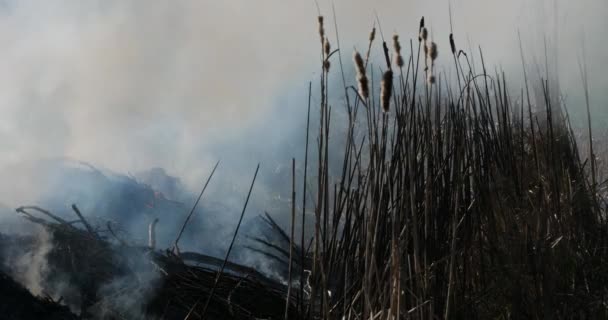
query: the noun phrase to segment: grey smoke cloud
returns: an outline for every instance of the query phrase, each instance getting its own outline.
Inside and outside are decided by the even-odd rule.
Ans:
[[[288,138],[293,123],[299,123],[306,104],[306,85],[318,71],[319,42],[316,27],[317,10],[313,1],[258,0],[254,1],[75,1],[27,1],[7,0],[0,3],[0,149],[0,169],[6,178],[12,164],[38,158],[68,157],[82,160],[121,172],[135,171],[155,166],[163,167],[192,185],[198,185],[218,157],[238,158],[230,165],[250,168],[263,157],[248,152],[259,145],[273,146]],[[525,44],[539,58],[542,53],[543,35],[555,37],[554,5],[552,1],[524,1],[453,0],[452,4],[454,29],[458,46],[482,46],[489,65],[500,65],[518,77],[521,68],[516,30],[521,30]],[[450,60],[446,54],[449,29],[448,1],[356,0],[335,0],[344,61],[349,68],[352,46],[363,48],[374,20],[374,9],[380,17],[385,38],[397,31],[404,39],[416,37],[419,16],[425,15],[432,35],[439,44],[440,55],[439,68],[449,68]],[[557,47],[560,53],[559,72],[563,90],[581,91],[576,59],[581,55],[581,34],[585,34],[594,102],[602,102],[601,89],[607,87],[608,46],[599,40],[608,28],[608,3],[603,0],[558,1]],[[329,38],[335,43],[330,1],[319,0],[322,13],[327,17]],[[27,192],[29,184],[20,181],[21,188],[5,187],[0,201],[14,202],[7,198],[8,193]]]

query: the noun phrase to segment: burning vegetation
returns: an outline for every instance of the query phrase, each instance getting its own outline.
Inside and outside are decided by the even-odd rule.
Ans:
[[[476,53],[459,50],[452,34],[441,43],[450,44],[457,81],[450,81],[435,65],[439,50],[421,19],[417,47],[410,41],[409,54],[395,34],[392,54],[382,38],[383,68],[368,61],[376,39],[376,28],[371,31],[367,53],[354,52],[355,86],[344,84],[345,109],[348,117],[342,145],[330,144],[330,128],[343,127],[333,123],[328,73],[343,71],[341,62],[330,68],[330,60],[343,54],[339,47],[332,52],[323,17],[317,18],[321,43],[321,97],[318,112],[317,148],[309,148],[311,105],[309,101],[304,164],[292,163],[291,231],[286,233],[270,215],[265,214],[266,237],[252,237],[247,247],[275,263],[278,278],[230,261],[230,256],[257,174],[257,170],[227,254],[219,258],[195,252],[179,252],[178,241],[205,190],[206,184],[171,249],[157,250],[155,219],[149,226],[149,246],[136,246],[123,239],[110,225],[94,227],[75,205],[73,220],[67,220],[39,207],[18,207],[18,214],[48,231],[50,247],[45,253],[47,269],[41,282],[61,293],[61,301],[36,298],[2,274],[4,295],[18,301],[0,303],[12,319],[34,319],[37,311],[59,315],[53,319],[77,318],[59,304],[66,304],[83,319],[463,319],[529,319],[608,318],[607,206],[601,172],[593,150],[592,132],[589,128],[589,153],[581,152],[566,110],[546,78],[536,87],[528,83],[527,64],[522,60],[525,82],[518,99],[510,94],[504,72],[488,73],[480,51],[480,66],[469,58]],[[36,249],[36,240],[2,237],[1,250],[17,245],[26,252]],[[169,200],[154,191],[144,205],[152,210]],[[381,70],[380,85],[374,88],[374,68]],[[296,169],[304,171],[304,181],[296,181]],[[27,316],[16,304],[32,306]],[[313,219],[313,230],[305,230],[307,219]],[[342,159],[338,168],[329,161],[337,157]],[[529,91],[540,92],[534,100]],[[300,223],[300,235],[293,230]]]

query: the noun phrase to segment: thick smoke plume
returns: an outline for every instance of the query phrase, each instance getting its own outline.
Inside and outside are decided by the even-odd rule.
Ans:
[[[219,2],[182,1],[135,3],[120,1],[66,1],[48,3],[33,1],[3,1],[0,10],[0,39],[3,49],[0,53],[0,146],[3,156],[0,162],[1,167],[35,158],[66,157],[82,160],[120,172],[131,172],[154,167],[163,167],[171,174],[182,177],[189,186],[198,186],[217,158],[240,157],[261,144],[280,144],[294,123],[302,120],[306,84],[319,62],[315,25],[316,9],[312,2],[256,1]],[[559,73],[562,86],[578,90],[580,85],[576,59],[582,55],[583,35],[586,41],[588,64],[597,66],[590,71],[591,90],[607,87],[602,66],[608,65],[608,48],[604,41],[596,41],[607,28],[608,4],[603,0],[560,1],[494,1],[469,0],[451,2],[454,33],[459,46],[476,50],[478,44],[482,47],[490,65],[498,64],[518,75],[520,68],[516,31],[521,30],[525,47],[535,54],[542,67],[544,36],[559,49]],[[347,50],[343,54],[348,58],[352,44],[364,44],[374,20],[374,10],[380,15],[385,38],[398,31],[407,50],[407,39],[416,37],[416,25],[420,16],[426,15],[430,34],[440,46],[446,47],[450,30],[449,1],[406,1],[388,0],[379,2],[335,0],[341,41]],[[331,2],[320,1],[322,13],[330,17]],[[333,23],[328,18],[327,35],[334,39]],[[1,201],[13,205],[13,200],[3,192]],[[436,64],[445,66],[449,55],[443,55]],[[2,175],[14,185],[18,177]],[[276,112],[283,107],[291,112]]]

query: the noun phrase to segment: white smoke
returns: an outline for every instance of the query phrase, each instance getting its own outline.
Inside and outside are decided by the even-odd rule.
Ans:
[[[51,234],[45,229],[40,227],[36,234],[35,243],[31,251],[23,252],[19,255],[14,256],[12,261],[4,261],[12,271],[14,277],[35,295],[40,296],[45,293],[45,278],[49,270],[47,258],[48,253],[52,250],[53,246]]]
[[[316,8],[313,1],[162,1],[130,2],[110,0],[42,2],[7,0],[0,7],[0,148],[3,155],[0,166],[35,158],[70,157],[122,172],[130,172],[152,167],[162,167],[185,180],[190,185],[198,185],[216,160],[226,154],[234,155],[230,148],[244,149],[243,142],[232,148],[234,141],[248,140],[247,144],[274,143],[258,137],[247,128],[274,127],[276,142],[290,123],[303,120],[295,116],[279,119],[274,114],[278,104],[289,104],[295,108],[304,109],[306,84],[318,69],[319,43],[316,32]],[[556,43],[560,53],[559,69],[562,86],[571,91],[581,91],[576,59],[581,56],[582,35],[586,35],[592,94],[607,86],[608,47],[601,41],[594,41],[607,29],[608,3],[602,0],[558,1],[510,1],[452,0],[452,21],[458,47],[464,48],[482,46],[489,66],[503,66],[517,77],[521,73],[516,31],[522,31],[524,43],[542,64],[543,35]],[[350,68],[350,53],[353,45],[363,47],[374,20],[374,10],[379,14],[385,38],[398,31],[404,39],[416,37],[418,20],[424,14],[432,36],[438,42],[440,51],[439,69],[449,67],[447,36],[450,31],[449,1],[386,1],[334,0],[346,67]],[[332,19],[331,1],[319,1],[330,39],[336,48]],[[302,95],[292,95],[285,101],[276,98],[300,90]],[[247,159],[252,167],[258,159]]]

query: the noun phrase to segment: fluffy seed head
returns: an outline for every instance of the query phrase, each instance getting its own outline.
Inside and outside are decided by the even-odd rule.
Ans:
[[[384,112],[388,112],[389,110],[390,105],[390,101],[392,94],[393,77],[393,73],[392,70],[387,70],[383,75],[381,83],[381,104]]]
[[[454,55],[456,53],[456,49],[454,40],[453,35],[454,34],[450,33],[449,37],[451,49],[451,50]]]
[[[435,42],[431,42],[431,43],[428,50],[429,50],[428,54],[429,58],[433,61],[437,59],[438,53],[437,46]]]
[[[397,34],[393,35],[393,45],[395,53],[394,54],[394,59],[395,63],[399,68],[403,67],[404,63],[403,59],[401,55],[401,49],[402,49],[399,41],[399,37]]]
[[[360,74],[358,77],[358,91],[361,96],[366,100],[369,96],[369,85],[368,80],[365,74]]]
[[[356,70],[358,74],[365,74],[365,68],[364,63],[362,57],[358,51],[355,51],[353,55],[353,60],[355,64]]]
[[[421,31],[421,36],[422,40],[426,41],[428,37],[428,31],[424,26]]]
[[[370,31],[369,40],[371,42],[373,42],[375,38],[376,29],[374,26],[371,32]]]
[[[324,51],[326,56],[329,56],[331,49],[330,43],[329,42],[327,38],[328,37],[325,37],[324,44]]]
[[[362,98],[367,99],[369,96],[369,89],[368,80],[365,73],[365,68],[363,60],[359,52],[355,51],[353,55],[353,60],[355,64],[357,74],[358,86],[358,91]]]
[[[418,39],[420,43],[422,40],[422,30],[424,27],[425,26],[424,21],[424,17],[423,15],[420,21],[419,30],[419,35]]]
[[[399,37],[396,33],[393,37],[393,43],[394,49],[397,54],[400,54],[401,52],[401,46],[399,41]]]
[[[323,44],[323,39],[325,38],[324,21],[324,20],[323,16],[318,16],[318,29],[321,41]]]
[[[404,61],[403,57],[399,54],[395,54],[394,60],[396,65],[400,68],[402,68],[404,65]]]

